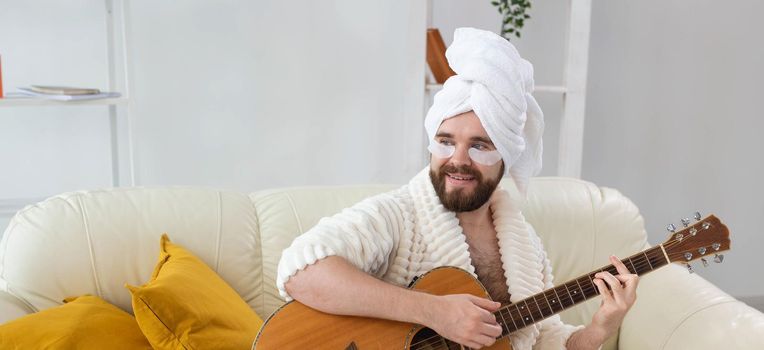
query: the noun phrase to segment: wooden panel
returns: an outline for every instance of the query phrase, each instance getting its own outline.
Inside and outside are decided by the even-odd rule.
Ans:
[[[442,84],[450,77],[456,74],[449,66],[445,55],[446,47],[438,29],[432,28],[427,29],[427,49],[426,47],[427,62],[435,78],[437,83]]]

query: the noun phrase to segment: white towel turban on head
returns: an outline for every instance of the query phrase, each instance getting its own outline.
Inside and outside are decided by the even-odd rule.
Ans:
[[[511,175],[518,189],[525,195],[529,179],[540,171],[542,160],[542,136],[544,127],[543,114],[538,104],[531,94],[534,88],[532,65],[521,57],[515,47],[505,39],[492,32],[470,28],[459,28],[455,31],[453,43],[447,48],[446,55],[449,65],[457,73],[445,82],[443,88],[434,96],[434,104],[429,110],[425,119],[425,128],[430,141],[432,141],[442,121],[466,112],[474,111],[492,141],[501,155],[505,165],[505,175]]]

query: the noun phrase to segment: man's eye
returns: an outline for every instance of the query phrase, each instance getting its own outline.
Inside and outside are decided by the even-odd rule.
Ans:
[[[488,150],[488,147],[482,144],[473,144],[472,147],[478,150],[483,151]]]
[[[441,139],[439,142],[440,144],[448,146],[452,145],[452,142],[448,140],[444,139]]]

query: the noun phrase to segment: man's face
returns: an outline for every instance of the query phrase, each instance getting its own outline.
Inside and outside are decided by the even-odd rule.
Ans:
[[[450,158],[440,158],[431,155],[430,170],[430,177],[437,194],[446,209],[457,212],[464,212],[476,210],[487,202],[500,181],[504,170],[503,160],[491,166],[483,165],[473,161],[468,154],[469,149],[473,148],[483,151],[496,150],[475,113],[471,111],[443,121],[436,134],[435,141],[442,144],[455,146],[455,153]]]

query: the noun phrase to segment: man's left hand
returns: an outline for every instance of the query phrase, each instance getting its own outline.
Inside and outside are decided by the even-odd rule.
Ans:
[[[602,298],[602,302],[599,309],[594,315],[590,326],[595,328],[597,334],[602,335],[602,343],[617,331],[621,324],[626,314],[636,301],[636,291],[639,280],[638,275],[632,274],[622,262],[616,256],[610,256],[610,261],[617,269],[618,275],[613,275],[606,271],[595,274],[594,282]]]

